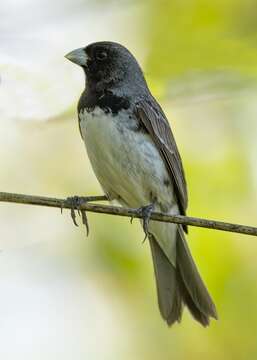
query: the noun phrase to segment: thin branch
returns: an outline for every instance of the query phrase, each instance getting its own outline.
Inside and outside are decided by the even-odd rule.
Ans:
[[[164,222],[168,222],[207,228],[250,235],[257,236],[257,228],[255,227],[218,221],[178,215],[169,215],[157,212],[153,212],[150,219]],[[24,204],[53,207],[63,209],[71,209],[71,206],[67,199],[62,199],[46,197],[0,192],[0,202],[6,202]],[[105,196],[90,196],[84,197],[85,203],[81,206],[81,210],[85,210],[91,212],[116,215],[121,216],[139,218],[143,217],[134,209],[123,208],[116,206],[110,206],[99,204],[92,204],[87,202],[99,201],[99,200],[103,201],[107,200]]]

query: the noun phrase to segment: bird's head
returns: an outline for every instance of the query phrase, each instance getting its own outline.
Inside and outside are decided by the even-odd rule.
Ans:
[[[104,87],[108,87],[119,86],[119,84],[138,82],[145,82],[144,79],[143,74],[139,65],[133,55],[123,46],[117,43],[104,41],[105,42],[97,42],[89,45],[72,51],[66,55],[67,59],[80,66],[83,68],[86,75],[86,80],[87,84],[97,86],[97,84]]]

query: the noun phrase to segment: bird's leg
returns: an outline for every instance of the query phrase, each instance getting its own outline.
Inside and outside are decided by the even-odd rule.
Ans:
[[[145,234],[144,240],[142,241],[145,241],[150,234],[148,228],[151,215],[154,210],[154,203],[152,203],[150,204],[145,206],[139,207],[141,208],[136,209],[136,213],[142,216],[143,225],[143,229]],[[134,217],[132,215],[130,222],[132,223]]]
[[[86,204],[87,202],[94,201],[102,201],[107,200],[107,196],[92,196],[84,197],[74,196],[72,197],[68,197],[65,201],[65,202],[71,209],[71,217],[75,226],[78,226],[76,219],[76,213],[75,211],[77,210],[79,215],[82,217],[82,223],[86,226],[87,232],[87,237],[89,233],[89,227],[88,220],[86,212],[86,210],[82,209],[81,210],[81,206]],[[62,207],[61,210],[62,212]]]

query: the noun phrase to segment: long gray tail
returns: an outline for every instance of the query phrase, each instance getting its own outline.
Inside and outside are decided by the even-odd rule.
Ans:
[[[153,261],[156,280],[159,307],[162,316],[170,327],[175,321],[180,322],[184,305],[186,305],[194,318],[204,326],[209,325],[210,317],[217,319],[217,314],[215,306],[202,280],[192,257],[185,238],[183,230],[179,224],[177,232],[176,247],[176,269],[170,262],[155,239],[153,235],[149,238]]]

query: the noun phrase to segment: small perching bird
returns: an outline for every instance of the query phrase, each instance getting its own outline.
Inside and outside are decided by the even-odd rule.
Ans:
[[[185,214],[187,206],[187,190],[183,167],[174,137],[164,112],[151,94],[139,65],[131,53],[122,45],[111,42],[98,42],[75,50],[66,55],[68,59],[83,68],[86,78],[86,87],[78,103],[79,126],[81,135],[84,141],[91,164],[104,192],[110,201],[116,200],[123,206],[137,209],[143,216],[142,225],[150,243],[156,280],[159,306],[162,316],[170,326],[175,322],[180,322],[184,305],[186,305],[194,318],[204,326],[209,324],[210,317],[217,318],[215,306],[197,270],[185,238],[186,226],[149,220],[152,210],[173,214]]]

